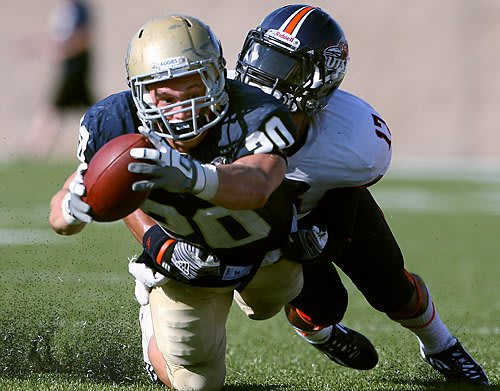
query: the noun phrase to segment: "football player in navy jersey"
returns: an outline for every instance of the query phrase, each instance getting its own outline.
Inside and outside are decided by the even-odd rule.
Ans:
[[[130,90],[115,94],[92,106],[82,118],[78,151],[80,165],[51,200],[50,226],[61,235],[76,234],[92,221],[90,206],[80,198],[86,193],[83,178],[92,157],[106,142],[122,134],[140,132],[150,139],[155,148],[134,148],[129,153],[140,162],[129,164],[129,171],[148,175],[150,179],[133,183],[133,191],[153,190],[138,212],[126,219],[131,230],[145,247],[144,255],[165,277],[161,286],[154,287],[148,297],[149,304],[141,307],[141,321],[152,325],[142,332],[146,344],[145,359],[164,384],[177,390],[218,390],[224,385],[226,340],[225,325],[234,291],[238,290],[242,309],[252,319],[266,319],[274,315],[299,293],[302,286],[302,268],[299,263],[268,256],[281,247],[294,226],[293,202],[303,187],[283,182],[287,164],[284,150],[294,143],[295,125],[286,107],[257,88],[225,79],[225,63],[219,42],[208,26],[188,15],[169,15],[150,20],[138,30],[131,40],[126,59],[127,74]],[[185,242],[184,251],[171,256],[177,238]],[[207,249],[214,257],[201,257],[188,246]],[[157,240],[168,234],[172,241]]]
[[[300,197],[299,222],[299,227],[325,226],[329,237],[322,253],[313,263],[304,263],[304,286],[301,294],[286,307],[287,317],[298,333],[333,360],[346,366],[346,360],[359,354],[355,346],[343,345],[337,336],[340,322],[347,307],[347,293],[332,263],[341,268],[363,294],[372,307],[387,314],[389,318],[399,323],[417,336],[423,358],[449,380],[482,385],[490,384],[486,374],[441,321],[423,278],[406,270],[402,253],[381,211],[367,187],[379,180],[386,173],[391,157],[391,134],[387,125],[380,115],[365,101],[338,88],[345,74],[349,57],[347,41],[341,28],[333,18],[319,8],[306,5],[289,5],[271,12],[256,29],[248,33],[237,63],[235,79],[257,86],[285,103],[290,109],[299,128],[303,146],[290,156],[286,179],[307,182],[311,187]],[[292,251],[286,251],[289,257],[300,252],[291,244]]]

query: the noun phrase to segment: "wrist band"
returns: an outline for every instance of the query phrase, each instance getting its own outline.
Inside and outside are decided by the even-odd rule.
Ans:
[[[167,251],[170,247],[171,246],[176,243],[176,240],[172,239],[167,239],[158,252],[155,261],[158,265],[165,267],[165,263],[163,261],[163,257]],[[173,252],[173,248],[172,246],[172,250]]]
[[[201,185],[201,189],[198,193],[194,194],[201,199],[209,201],[214,197],[217,192],[219,184],[218,176],[216,166],[212,164],[201,164],[201,170],[200,170],[203,174],[204,179]]]

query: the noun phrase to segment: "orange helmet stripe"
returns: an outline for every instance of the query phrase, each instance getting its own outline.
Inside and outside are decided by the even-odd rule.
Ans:
[[[285,26],[284,32],[285,32],[291,35],[294,29],[309,11],[315,8],[316,7],[307,6],[309,7],[305,7],[295,15],[286,27]]]

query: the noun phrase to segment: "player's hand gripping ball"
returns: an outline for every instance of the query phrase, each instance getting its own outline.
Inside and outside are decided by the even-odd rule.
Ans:
[[[138,181],[148,179],[147,175],[128,172],[128,164],[138,161],[131,157],[129,152],[131,148],[154,148],[149,140],[140,134],[125,134],[111,140],[98,150],[90,162],[84,177],[84,185],[87,193],[81,199],[91,206],[91,215],[95,221],[108,222],[119,220],[134,212],[149,196],[150,191],[132,191],[132,184]]]

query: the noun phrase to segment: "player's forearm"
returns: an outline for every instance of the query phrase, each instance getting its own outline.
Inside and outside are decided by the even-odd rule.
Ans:
[[[253,209],[262,207],[269,196],[266,191],[264,177],[261,173],[255,172],[256,170],[244,166],[225,169],[229,167],[217,167],[219,179],[219,187],[214,197],[210,201],[211,203],[225,207],[229,209]]]
[[[217,166],[217,170],[219,181],[218,189],[214,197],[209,201],[215,204],[231,209],[255,209],[263,207],[272,193],[280,184],[283,180],[286,168],[286,164],[282,158],[278,156],[271,156],[267,164],[263,166],[255,166],[235,163],[227,165],[221,165]]]
[[[62,188],[51,198],[50,208],[49,223],[52,229],[57,233],[61,235],[71,235],[75,234],[79,232],[85,227],[86,223],[76,224],[72,225],[68,224],[63,215],[62,208],[62,202],[65,195],[67,194],[68,190],[67,188]]]
[[[140,210],[136,210],[136,211],[123,219],[127,227],[139,243],[142,243],[143,238],[144,234],[148,229],[157,224],[155,220],[150,217]]]

